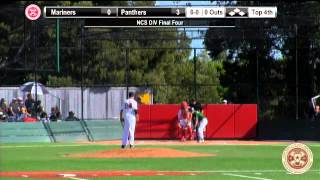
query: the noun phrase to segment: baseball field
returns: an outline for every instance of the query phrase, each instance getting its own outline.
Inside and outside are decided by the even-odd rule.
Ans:
[[[211,179],[218,179],[239,180],[244,179],[273,180],[277,179],[281,180],[286,179],[320,179],[320,174],[319,163],[320,144],[316,142],[305,142],[313,152],[314,160],[311,170],[301,175],[295,175],[287,173],[282,164],[281,159],[282,153],[286,146],[293,142],[257,141],[225,141],[219,140],[211,141],[207,141],[203,144],[199,144],[195,142],[161,141],[146,141],[138,140],[134,149],[120,149],[118,141],[110,141],[90,143],[39,143],[17,144],[0,144],[0,179],[73,179],[77,180],[98,179]]]

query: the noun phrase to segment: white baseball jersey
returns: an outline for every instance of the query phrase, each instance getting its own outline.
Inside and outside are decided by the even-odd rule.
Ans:
[[[122,145],[127,145],[128,141],[128,137],[130,145],[134,145],[134,137],[136,121],[136,112],[134,112],[138,110],[137,102],[133,99],[127,99],[124,103],[122,110],[122,112],[124,115],[125,123],[123,131],[122,140]]]
[[[139,108],[137,106],[137,102],[133,99],[129,99],[125,100],[125,101],[122,109],[124,114],[124,118],[126,118],[130,116],[134,116],[135,118],[136,113],[135,115],[135,111]]]

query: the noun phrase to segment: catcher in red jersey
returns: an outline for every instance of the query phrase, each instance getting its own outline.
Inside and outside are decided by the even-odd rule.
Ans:
[[[190,107],[189,107],[187,102],[185,101],[184,100],[181,104],[181,107],[179,111],[178,112],[178,124],[180,135],[180,137],[181,141],[185,141],[187,139],[193,140],[192,125],[192,114],[190,111]]]

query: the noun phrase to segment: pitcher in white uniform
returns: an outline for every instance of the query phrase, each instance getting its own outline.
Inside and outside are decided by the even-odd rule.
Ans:
[[[121,148],[125,148],[128,143],[129,143],[131,149],[132,148],[134,147],[134,136],[136,123],[139,119],[138,112],[138,108],[137,103],[134,99],[134,93],[130,92],[129,95],[129,99],[125,100],[122,109],[120,113],[120,120],[124,119],[124,125],[122,139],[122,144]]]

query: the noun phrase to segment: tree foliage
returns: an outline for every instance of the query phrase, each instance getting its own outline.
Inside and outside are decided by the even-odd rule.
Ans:
[[[56,20],[41,18],[34,23],[24,18],[24,14],[10,17],[1,12],[0,26],[0,52],[1,58],[0,69],[6,70],[5,77],[2,77],[2,83],[8,85],[18,85],[30,80],[35,79],[33,70],[37,70],[37,80],[48,86],[79,86],[82,80],[84,86],[127,86],[125,85],[151,88],[154,94],[155,101],[162,103],[177,103],[183,100],[188,100],[196,94],[202,102],[218,102],[223,91],[219,81],[219,72],[217,63],[200,56],[197,60],[197,82],[194,84],[194,60],[189,58],[191,41],[185,32],[176,28],[164,28],[136,29],[128,28],[83,29],[86,20],[80,19],[60,19],[60,63],[61,71],[57,73],[56,50]],[[52,1],[48,2],[35,2],[41,6],[47,5],[56,6],[152,6],[156,3],[152,1]],[[11,7],[11,12],[16,11],[23,13],[25,7],[30,2],[16,2],[6,5],[2,9]],[[81,70],[81,61],[84,65]]]
[[[235,21],[236,28],[230,29],[223,29],[211,28],[207,31],[205,44],[210,53],[210,57],[216,57],[225,54],[227,59],[223,64],[226,73],[219,78],[222,86],[229,89],[225,97],[234,102],[241,103],[247,102],[254,103],[259,103],[260,110],[266,118],[271,119],[283,117],[289,117],[294,118],[296,115],[296,108],[298,105],[299,117],[303,119],[307,102],[313,95],[318,94],[320,89],[317,85],[320,83],[317,77],[320,73],[319,68],[319,43],[319,23],[317,19],[317,15],[320,10],[320,3],[315,1],[311,2],[296,2],[292,3],[282,2],[267,2],[239,1],[236,5],[251,6],[277,6],[278,12],[276,19],[250,19],[244,20],[240,19]],[[298,76],[298,82],[296,82]]]

